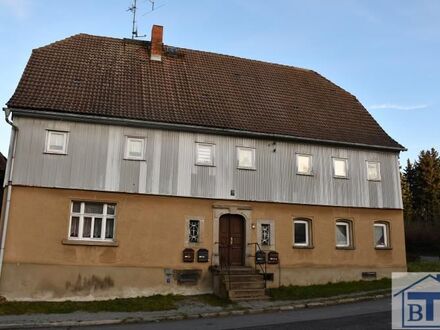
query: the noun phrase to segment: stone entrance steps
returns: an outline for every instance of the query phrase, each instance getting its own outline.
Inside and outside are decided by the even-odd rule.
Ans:
[[[266,294],[264,278],[262,274],[257,273],[252,267],[232,267],[228,270],[222,271],[220,275],[227,292],[228,298],[233,301],[252,300],[265,300],[270,298]]]

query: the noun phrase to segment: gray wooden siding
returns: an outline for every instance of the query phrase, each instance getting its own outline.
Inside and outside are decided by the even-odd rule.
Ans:
[[[16,117],[15,122],[19,127],[13,183],[22,185],[153,194],[280,202],[307,204],[383,208],[402,208],[397,153],[371,150],[320,145],[233,137],[160,130]],[[44,154],[45,133],[46,129],[69,130],[68,155]],[[145,161],[124,160],[125,135],[145,137]],[[215,167],[195,166],[195,142],[209,142],[215,144]],[[256,147],[256,170],[237,170],[236,146]],[[313,176],[302,176],[295,173],[295,153],[305,153],[313,155]],[[332,174],[332,157],[344,157],[349,159],[349,179],[335,179]],[[367,181],[366,160],[381,162],[382,182]],[[231,190],[235,190],[235,196],[231,196]]]

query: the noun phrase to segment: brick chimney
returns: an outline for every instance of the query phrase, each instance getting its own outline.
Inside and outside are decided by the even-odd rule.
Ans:
[[[163,26],[155,25],[154,24],[152,28],[151,39],[151,52],[150,59],[156,61],[161,61],[162,52],[163,48]]]

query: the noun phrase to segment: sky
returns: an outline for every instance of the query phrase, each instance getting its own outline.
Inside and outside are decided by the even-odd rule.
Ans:
[[[155,0],[155,10],[151,11],[151,0],[138,0],[138,32],[149,40],[152,24],[164,25],[164,42],[169,45],[208,51],[312,69],[318,72],[357,97],[389,135],[409,149],[400,156],[403,164],[407,158],[414,160],[422,149],[440,148],[440,0],[332,0],[283,1],[241,0]],[[132,0],[0,0],[0,103],[3,108],[12,95],[33,49],[79,33],[84,33],[122,38],[131,36],[131,14],[127,10]],[[6,155],[9,144],[10,129],[3,119],[3,112],[0,119],[0,152]]]

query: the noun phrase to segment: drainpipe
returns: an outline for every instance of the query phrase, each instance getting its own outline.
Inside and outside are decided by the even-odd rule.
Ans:
[[[6,187],[6,200],[5,209],[3,215],[3,221],[1,241],[0,252],[0,279],[2,273],[4,253],[6,236],[9,218],[10,205],[11,201],[12,181],[12,177],[15,157],[16,143],[17,139],[18,127],[9,119],[10,111],[8,108],[2,108],[5,113],[5,121],[12,127],[11,136],[10,148],[9,150],[7,170],[5,178]]]

